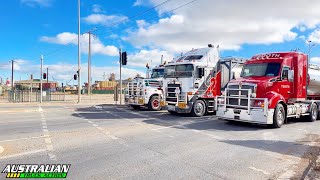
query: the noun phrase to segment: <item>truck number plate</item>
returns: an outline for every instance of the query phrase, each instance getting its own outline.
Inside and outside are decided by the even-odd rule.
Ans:
[[[138,102],[138,104],[144,104],[144,100],[143,99],[139,99]]]
[[[178,103],[178,107],[182,109],[185,109],[186,107],[186,103]]]
[[[171,105],[167,106],[167,109],[170,111],[175,111],[175,106],[169,106]]]

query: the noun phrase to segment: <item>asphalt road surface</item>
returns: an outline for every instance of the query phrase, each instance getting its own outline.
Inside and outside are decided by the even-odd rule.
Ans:
[[[200,118],[170,115],[166,111],[152,112],[144,110],[139,111],[123,106],[101,105],[91,106],[79,105],[25,106],[15,106],[11,104],[0,106],[0,166],[1,172],[6,164],[72,164],[67,179],[285,179],[294,178],[299,179],[306,174],[308,165],[316,156],[319,150],[320,130],[320,121],[315,122],[291,121],[280,129],[274,129],[264,126],[253,125],[244,123],[231,123],[219,120],[214,116],[207,116]],[[0,179],[5,179],[5,174],[0,174]]]

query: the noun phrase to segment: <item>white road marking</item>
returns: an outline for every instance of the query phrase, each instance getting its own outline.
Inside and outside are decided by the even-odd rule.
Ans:
[[[100,127],[96,127],[97,129],[103,131],[103,128]]]
[[[49,133],[47,126],[46,119],[43,113],[44,112],[40,112],[42,125],[42,129],[45,135],[48,135],[49,137],[48,137],[44,139],[46,144],[47,149],[47,153],[49,157],[50,160],[56,161],[57,159],[55,155],[53,153],[53,147],[51,137],[50,139]]]
[[[44,135],[44,136],[31,137],[27,138],[11,139],[7,140],[1,140],[0,143],[5,142],[9,142],[18,141],[32,139],[36,139],[50,137],[48,135]]]
[[[4,150],[4,149],[1,145],[0,148],[0,155]]]
[[[187,123],[182,123],[178,125],[174,125],[162,127],[151,129],[154,130],[159,130],[171,128],[178,127],[184,127],[184,126],[192,124],[197,123],[203,122],[212,121],[212,119],[206,119],[208,120],[204,120],[200,121],[201,120],[197,121],[198,120],[194,121],[190,121]]]
[[[38,150],[30,151],[22,153],[15,154],[11,155],[5,156],[0,157],[0,159],[5,159],[17,157],[22,156],[31,155],[29,154],[34,154],[42,152],[46,152],[48,150],[44,149],[41,149],[43,150]]]
[[[91,124],[95,127],[98,127],[98,125],[96,124]]]
[[[88,121],[88,123],[93,124],[93,122],[92,121]]]
[[[269,175],[270,173],[260,169],[253,167],[249,167],[249,169],[260,172],[266,175]]]

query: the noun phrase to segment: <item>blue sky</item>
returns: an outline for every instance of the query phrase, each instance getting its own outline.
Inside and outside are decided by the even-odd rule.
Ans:
[[[144,75],[145,71],[144,65],[152,60],[153,65],[159,63],[162,54],[166,60],[170,60],[176,55],[191,49],[205,46],[209,43],[219,44],[221,48],[221,56],[251,57],[255,54],[274,51],[288,51],[299,48],[303,52],[308,52],[308,46],[306,41],[310,39],[315,45],[311,51],[312,63],[320,64],[320,34],[318,30],[320,23],[320,3],[316,0],[311,0],[307,3],[296,0],[282,0],[281,2],[273,0],[266,2],[259,0],[253,3],[249,0],[230,1],[216,0],[171,0],[81,0],[81,32],[84,33],[97,27],[94,31],[92,63],[93,69],[93,80],[102,80],[104,73],[108,74],[115,72],[118,77],[117,50],[118,46],[127,51],[129,55],[128,64],[124,70],[124,78],[131,77],[138,73]],[[0,8],[0,22],[2,26],[0,62],[0,77],[5,79],[10,77],[11,69],[10,60],[16,59],[15,79],[27,79],[30,74],[34,74],[35,79],[39,77],[39,55],[44,54],[44,68],[49,67],[49,79],[64,82],[72,78],[77,69],[77,0],[4,0]],[[83,83],[87,78],[87,47],[88,35],[83,35],[81,39],[83,51],[81,61]],[[143,14],[140,13],[162,3],[162,5]],[[134,18],[130,17],[140,14]]]

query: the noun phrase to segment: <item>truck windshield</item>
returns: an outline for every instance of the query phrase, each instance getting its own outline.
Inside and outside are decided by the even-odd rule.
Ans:
[[[188,77],[192,77],[194,68],[192,64],[185,64],[181,65],[176,65],[166,66],[165,69],[165,77],[167,78]]]
[[[188,56],[183,60],[197,60],[202,58],[204,56],[202,55],[190,55],[192,56]]]
[[[164,69],[153,69],[152,71],[151,78],[160,78],[164,76]]]
[[[273,77],[274,76],[278,76],[279,74],[280,66],[282,66],[278,63],[261,63],[257,64],[248,64],[244,65],[244,66],[241,73],[240,77],[244,77],[259,76],[269,76]]]

